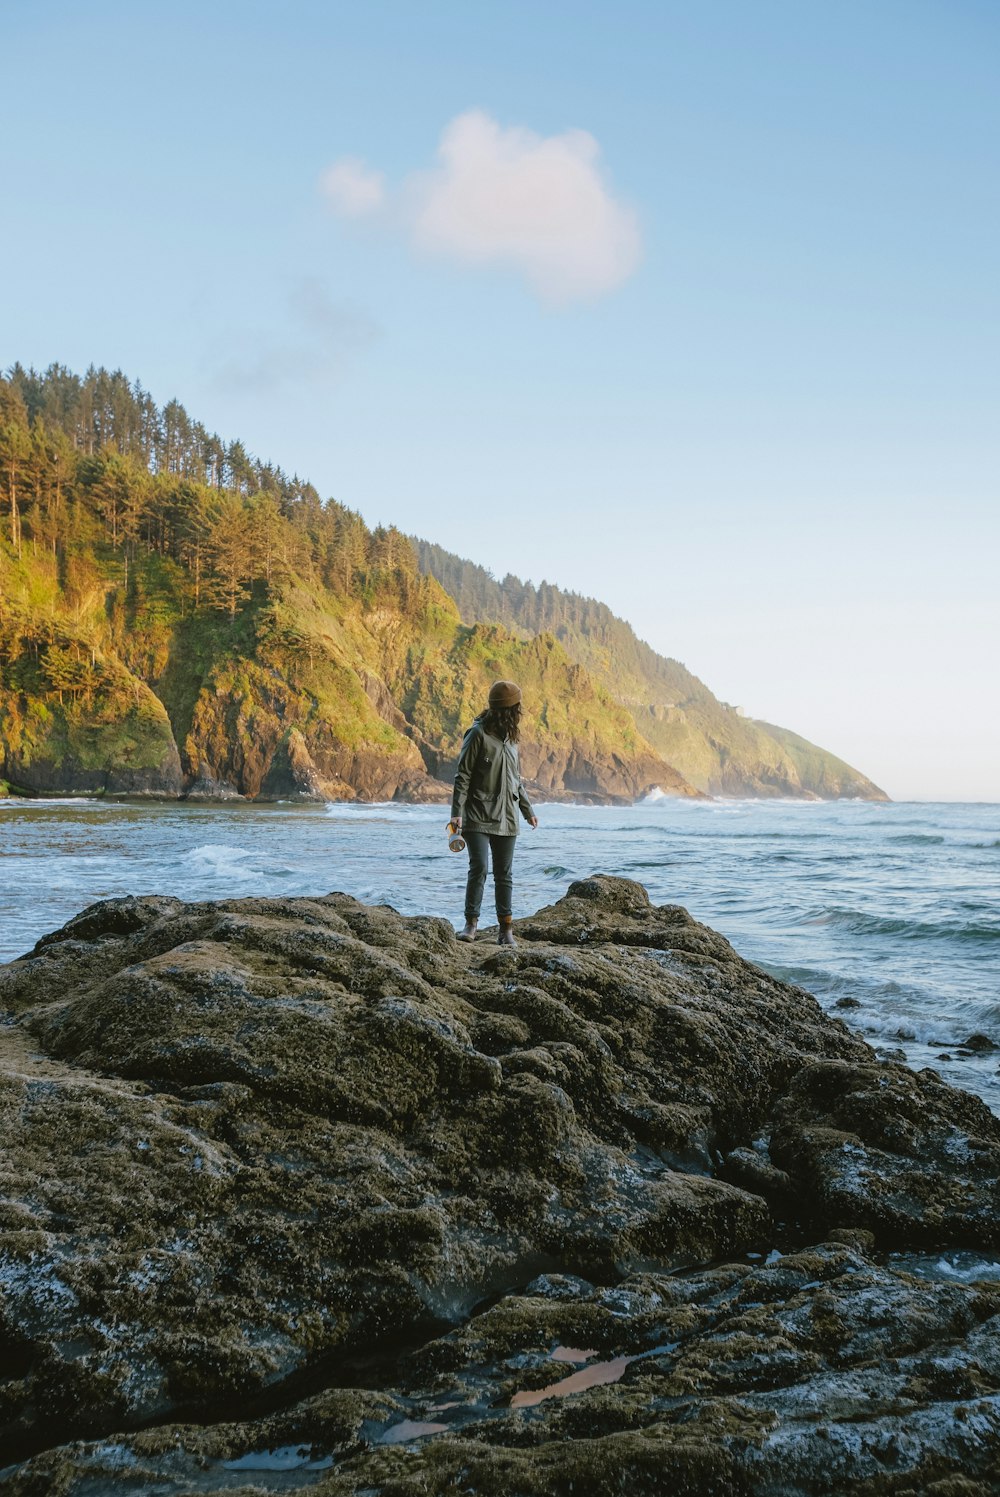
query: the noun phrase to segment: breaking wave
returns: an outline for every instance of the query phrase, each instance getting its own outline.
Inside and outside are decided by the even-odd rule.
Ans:
[[[293,872],[292,868],[280,861],[235,845],[207,843],[191,849],[185,856],[184,860],[194,875],[212,880],[225,879],[244,882],[262,882],[267,879],[287,875]]]

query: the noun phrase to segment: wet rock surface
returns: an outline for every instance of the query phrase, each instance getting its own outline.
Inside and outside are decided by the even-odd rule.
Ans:
[[[0,1490],[14,1495],[306,1490],[339,1493],[692,1493],[987,1492],[1000,1482],[1000,1287],[989,1279],[1000,1201],[1000,1123],[978,1099],[877,1056],[809,995],[742,961],[725,940],[673,906],[653,908],[640,885],[596,874],[517,927],[517,950],[457,943],[447,922],[363,905],[345,895],[187,904],[168,897],[118,898],[91,907],[0,974]],[[913,1268],[961,1262],[952,1279]]]

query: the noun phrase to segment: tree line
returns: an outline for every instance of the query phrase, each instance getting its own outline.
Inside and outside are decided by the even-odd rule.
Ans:
[[[184,605],[191,610],[215,609],[231,617],[254,596],[263,596],[293,574],[342,594],[361,596],[390,586],[405,604],[423,591],[410,541],[392,526],[369,529],[359,514],[332,499],[323,502],[311,484],[250,456],[240,441],[225,443],[190,416],[176,399],[159,408],[146,390],[120,373],[91,367],[81,378],[56,363],[41,373],[15,364],[0,381],[0,531],[12,557],[46,561],[58,570],[70,557],[88,554],[112,570],[127,598],[138,558],[157,556],[176,566]],[[0,575],[0,608],[6,592]]]

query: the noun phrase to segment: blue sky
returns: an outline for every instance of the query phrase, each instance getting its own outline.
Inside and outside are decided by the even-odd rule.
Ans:
[[[897,796],[1000,799],[998,676],[998,223],[1000,10],[978,0],[776,0],[594,4],[294,3],[58,4],[7,0],[0,361],[118,365],[214,428],[301,473],[366,516],[418,532],[491,567],[597,594],[729,700],[839,751]],[[438,156],[442,135],[476,111],[496,137],[468,170],[549,152],[557,244],[537,244],[515,181],[508,223],[482,226]],[[350,216],[323,175],[346,157],[377,189],[374,209]],[[582,137],[592,138],[584,188],[560,191]]]

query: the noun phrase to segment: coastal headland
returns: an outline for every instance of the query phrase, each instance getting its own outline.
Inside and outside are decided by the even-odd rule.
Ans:
[[[977,1097],[878,1056],[806,991],[767,975],[677,905],[653,906],[641,884],[597,874],[574,882],[561,900],[516,923],[517,950],[457,943],[448,922],[365,905],[344,894],[189,903],[165,896],[123,897],[93,905],[0,972],[0,1121],[4,1173],[0,1217],[0,1489],[6,1497],[289,1492],[397,1497],[431,1493],[524,1494],[987,1494],[1000,1483],[1000,1285],[975,1269],[1000,1250],[1000,1122]]]
[[[82,378],[55,364],[42,375],[15,364],[0,389],[0,794],[132,796],[190,800],[445,801],[465,731],[498,676],[518,680],[524,691],[521,766],[535,798],[627,804],[655,789],[664,794],[883,800],[886,794],[859,770],[785,729],[754,721],[715,695],[679,662],[658,655],[604,605],[544,583],[538,588],[507,577],[502,588],[482,569],[387,526],[368,527],[361,516],[297,477],[250,457],[242,442],[223,443],[173,401],[161,408],[119,371],[90,369]]]

